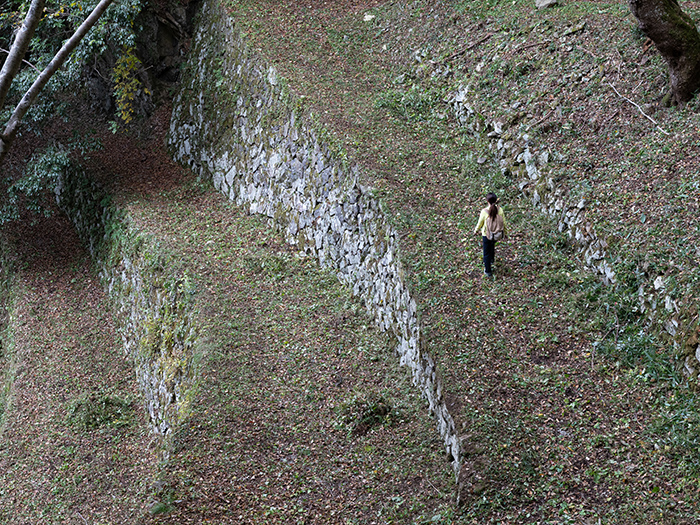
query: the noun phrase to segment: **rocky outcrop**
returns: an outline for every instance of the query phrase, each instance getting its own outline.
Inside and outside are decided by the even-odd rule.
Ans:
[[[322,266],[333,269],[355,294],[361,297],[379,326],[396,337],[400,362],[411,369],[414,383],[428,402],[456,474],[460,465],[460,446],[454,423],[444,400],[441,383],[434,360],[422,347],[418,309],[408,287],[400,257],[399,238],[383,214],[381,205],[371,190],[359,183],[359,172],[334,153],[322,129],[301,118],[294,109],[295,103],[286,91],[284,79],[247,48],[232,22],[216,1],[208,1],[203,5],[180,91],[174,102],[169,141],[175,159],[188,166],[203,178],[212,180],[216,188],[238,204],[247,206],[251,212],[267,216],[273,225],[283,231],[287,240],[318,259]]]
[[[170,1],[145,4],[134,20],[134,43],[127,45],[121,41],[117,43],[111,40],[104,46],[104,50],[83,66],[83,82],[89,99],[94,107],[104,114],[111,114],[116,110],[114,78],[118,57],[133,47],[134,55],[139,60],[139,65],[132,73],[140,84],[131,101],[134,115],[142,117],[151,114],[157,105],[170,98],[171,90],[176,86],[180,76],[180,67],[184,61],[191,36],[194,14],[198,5],[198,0]]]

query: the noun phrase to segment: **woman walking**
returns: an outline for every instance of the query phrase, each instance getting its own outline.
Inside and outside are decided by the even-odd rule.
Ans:
[[[483,244],[483,260],[485,277],[493,278],[492,267],[495,257],[495,247],[496,241],[506,236],[506,230],[505,217],[502,208],[497,205],[498,199],[494,193],[488,193],[486,196],[488,206],[481,210],[478,222],[474,230],[474,234],[481,232]]]

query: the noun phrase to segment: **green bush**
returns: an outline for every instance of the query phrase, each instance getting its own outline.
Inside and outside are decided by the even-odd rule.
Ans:
[[[109,427],[122,427],[130,424],[134,417],[134,411],[130,401],[121,399],[99,392],[93,392],[93,393],[83,396],[74,401],[69,409],[68,415],[68,419],[71,424],[88,430],[95,429],[106,426]]]

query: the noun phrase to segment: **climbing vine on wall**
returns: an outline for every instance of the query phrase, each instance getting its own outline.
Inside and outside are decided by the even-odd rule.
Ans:
[[[125,47],[122,54],[117,60],[113,72],[113,80],[116,99],[117,113],[119,117],[124,124],[129,124],[133,119],[135,112],[135,102],[140,89],[142,89],[142,84],[138,78],[138,74],[142,66],[141,61],[136,57],[133,47]],[[147,95],[151,93],[144,86],[143,90]]]

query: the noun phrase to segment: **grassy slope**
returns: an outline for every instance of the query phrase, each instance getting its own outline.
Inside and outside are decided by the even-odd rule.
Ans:
[[[345,523],[348,519],[364,524],[372,520],[404,522],[416,515],[433,516],[435,508],[448,508],[455,483],[446,465],[441,443],[405,370],[401,370],[386,337],[375,330],[363,309],[329,274],[319,271],[314,262],[297,256],[260,219],[248,217],[219,194],[186,178],[156,145],[164,139],[161,133],[154,142],[106,136],[106,150],[93,158],[93,167],[112,183],[136,228],[155,234],[163,249],[173,254],[194,278],[202,340],[206,350],[200,393],[194,403],[194,411],[176,437],[174,456],[162,472],[158,490],[154,516],[144,520],[162,523],[200,523],[211,519],[221,523]],[[382,414],[383,406],[392,407],[387,418]]]
[[[248,218],[212,193],[195,195],[179,192],[166,195],[156,207],[135,206],[131,216],[146,215],[151,228],[177,243],[188,266],[197,270],[200,293],[202,332],[208,351],[197,409],[176,440],[176,456],[167,469],[170,484],[162,495],[164,501],[180,500],[172,514],[154,521],[166,523],[200,522],[209,519],[230,523],[343,523],[349,518],[365,524],[380,514],[386,521],[405,511],[424,512],[445,500],[439,496],[453,490],[439,441],[406,374],[399,370],[391,348],[372,326],[361,306],[349,298],[333,276],[320,272],[311,261],[297,258],[257,220]],[[370,405],[383,402],[392,407],[392,417],[366,433],[347,424]]]
[[[183,429],[156,495],[166,512],[146,519],[154,522],[307,523],[693,523],[697,521],[697,416],[688,393],[665,381],[671,374],[650,337],[629,337],[625,324],[638,331],[627,303],[584,274],[548,221],[537,215],[496,169],[470,161],[484,154],[467,134],[453,126],[441,101],[449,86],[430,76],[432,65],[411,67],[407,56],[429,43],[439,59],[492,35],[461,57],[465,72],[509,38],[528,52],[540,49],[529,45],[589,13],[595,14],[587,28],[607,19],[596,54],[605,42],[640,43],[629,27],[616,3],[580,2],[537,16],[549,19],[542,34],[503,29],[529,26],[530,3],[450,3],[318,2],[301,10],[294,2],[233,2],[232,7],[254,45],[263,49],[353,158],[359,159],[368,180],[382,191],[403,234],[405,254],[421,302],[426,342],[439,361],[454,411],[464,433],[466,506],[456,513],[450,507],[452,483],[439,441],[406,379],[356,303],[307,261],[297,259],[258,221],[245,216],[196,184],[173,189],[167,175],[174,170],[153,144],[107,145],[104,173],[119,181],[142,185],[126,199],[140,227],[155,232],[195,270],[210,351],[197,412]],[[48,515],[79,523],[91,504],[102,506],[91,515],[106,523],[132,522],[130,509],[145,502],[145,485],[154,471],[135,454],[115,455],[125,441],[143,444],[138,424],[86,432],[68,428],[60,412],[43,420],[17,419],[30,447],[18,450],[19,438],[5,430],[3,460],[17,461],[14,479],[32,482],[0,485],[5,522],[41,522],[40,509],[28,509],[33,501],[52,506]],[[44,380],[68,363],[65,376],[88,391],[103,373],[129,378],[130,371],[114,359],[107,367],[81,353],[86,339],[60,331],[46,337],[63,341],[63,347],[28,345],[21,355],[34,355],[25,392],[36,392],[47,412],[68,408],[61,383]],[[589,191],[603,195],[609,182],[602,174],[611,166],[624,166],[644,179],[645,171],[621,138],[603,155],[590,149],[604,141],[580,142],[582,106],[587,99],[577,84],[566,81],[560,88],[580,97],[553,104],[548,139],[568,150],[573,171],[593,180],[583,163],[601,158],[601,185]],[[92,339],[110,342],[115,337],[107,319],[69,294],[98,289],[83,278],[90,273],[82,263],[71,263],[59,279],[29,270],[43,299],[34,308],[45,312],[25,326],[32,336],[40,335],[53,308],[83,324],[102,323]],[[500,191],[513,231],[512,241],[498,246],[498,279],[491,284],[480,281],[479,245],[468,236],[486,188]],[[651,125],[609,92],[599,100],[596,137],[619,121],[631,123],[615,135],[647,145]],[[366,434],[352,433],[352,417],[380,396],[397,411]],[[515,91],[499,67],[487,68],[478,96],[486,111],[505,111],[489,94]],[[661,66],[654,57],[640,70],[628,55],[609,69],[627,74],[631,94],[642,72],[652,88]],[[651,141],[659,151],[637,147],[651,163],[660,158],[668,165],[691,139],[683,137],[664,154],[662,140]],[[639,202],[649,198],[648,218],[668,185],[663,178],[627,195]],[[517,74],[517,79],[562,79],[568,68],[538,62],[537,75]],[[663,126],[687,124],[691,109],[658,114]],[[588,53],[574,54],[574,43],[534,58],[569,57],[578,65]],[[604,358],[590,343],[604,335],[622,352]],[[108,469],[123,472],[124,482],[108,490],[102,484],[114,479]],[[67,437],[44,445],[41,430]],[[550,107],[542,104],[531,109],[538,120],[548,115]],[[375,21],[363,21],[368,7],[380,6]],[[40,348],[49,348],[53,361],[35,359]],[[127,492],[107,513],[114,490]],[[74,441],[95,451],[75,454]],[[119,397],[132,398],[126,384]],[[523,85],[520,97],[535,90]],[[48,292],[60,284],[60,297]]]
[[[538,216],[493,165],[473,162],[487,152],[452,121],[443,99],[456,84],[472,76],[476,106],[489,118],[514,116],[513,103],[520,102],[525,121],[542,123],[531,134],[561,156],[555,172],[568,180],[575,198],[587,196],[604,236],[612,226],[603,219],[626,205],[624,235],[609,238],[620,264],[648,253],[652,268],[668,268],[668,250],[694,244],[698,191],[686,156],[695,146],[694,107],[658,111],[655,118],[673,134],[669,140],[610,87],[653,101],[664,82],[659,57],[642,50],[642,41],[621,6],[607,2],[571,3],[560,9],[536,13],[529,2],[319,2],[313,3],[232,1],[227,4],[254,48],[265,54],[352,159],[357,159],[368,181],[383,193],[404,240],[405,258],[421,301],[427,346],[438,358],[450,399],[470,452],[463,477],[472,494],[458,522],[510,522],[600,520],[611,523],[678,522],[695,519],[697,450],[696,416],[686,410],[693,396],[673,386],[671,363],[651,336],[639,335],[632,298],[603,289],[577,266],[563,239],[546,219]],[[499,278],[493,283],[481,282],[478,244],[469,240],[484,191],[494,189],[500,194],[515,234],[499,248]],[[688,197],[679,213],[689,230],[669,236],[662,205],[681,184]],[[684,248],[674,259],[683,272],[692,269],[694,253]],[[613,355],[603,360],[592,343],[603,336],[611,342],[600,347]],[[585,29],[564,35],[585,21]],[[422,62],[411,57],[419,49]]]
[[[224,197],[190,179],[166,157],[163,132],[167,127],[160,112],[150,124],[147,140],[108,133],[96,118],[92,123],[105,148],[91,156],[87,164],[112,187],[135,227],[159,236],[162,250],[175,254],[198,288],[201,332],[206,349],[201,390],[194,402],[194,413],[178,434],[170,463],[157,466],[134,385],[132,365],[123,357],[101,288],[69,225],[59,217],[43,220],[33,229],[29,217],[9,239],[20,284],[15,291],[15,357],[20,364],[1,442],[0,523],[94,522],[109,524],[153,522],[188,523],[288,523],[301,522],[332,523],[384,521],[404,522],[417,514],[429,517],[449,507],[455,484],[431,420],[404,370],[400,370],[389,341],[373,327],[363,308],[329,275],[285,247],[267,225],[228,204]],[[95,391],[98,403],[108,395],[128,402],[126,424],[87,428],[71,423],[72,408]]]
[[[64,219],[56,217],[51,219],[27,220],[3,231],[14,272],[9,324],[11,337],[3,349],[14,364],[4,422],[0,436],[0,524],[79,523],[82,517],[96,523],[130,523],[143,512],[150,477],[155,465],[148,446],[151,436],[146,433],[131,364],[124,357],[101,285],[93,270],[89,257],[81,248],[71,225]]]

